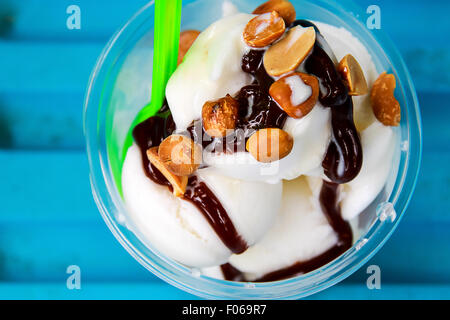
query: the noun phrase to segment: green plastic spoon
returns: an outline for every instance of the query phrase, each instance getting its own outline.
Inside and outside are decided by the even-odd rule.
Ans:
[[[107,141],[109,158],[114,179],[119,192],[122,196],[121,174],[123,163],[128,149],[132,144],[133,140],[132,135],[133,128],[138,124],[153,116],[159,111],[163,104],[165,96],[165,88],[170,77],[175,70],[177,66],[180,33],[181,15],[182,0],[155,0],[155,19],[154,42],[153,67],[152,80],[151,101],[140,111],[133,122],[125,139],[124,145],[121,153],[119,152],[117,144],[112,141]],[[113,139],[110,134],[109,140]]]

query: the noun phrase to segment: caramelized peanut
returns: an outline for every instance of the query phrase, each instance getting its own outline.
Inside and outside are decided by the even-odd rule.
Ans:
[[[249,139],[246,144],[246,149],[258,162],[269,163],[284,158],[290,153],[293,147],[293,138],[286,132],[277,128],[267,128],[256,131]]]
[[[378,78],[375,82],[372,88],[371,93],[371,98],[372,108],[377,119],[382,123],[387,126],[398,126],[400,122],[401,118],[401,112],[400,105],[394,96],[394,91],[396,87],[396,81],[394,75],[383,72]]]
[[[243,36],[245,41],[249,46],[259,48],[265,47],[269,45],[279,38],[284,34],[285,28],[285,22],[279,15],[275,10],[270,13],[266,13],[256,17],[249,21],[244,31]]]

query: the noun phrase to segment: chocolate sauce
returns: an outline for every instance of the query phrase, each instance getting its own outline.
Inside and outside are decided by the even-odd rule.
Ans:
[[[335,56],[333,51],[325,39],[316,25],[311,22],[307,20],[301,20],[301,19],[293,22],[289,27],[289,29],[299,25],[306,28],[311,27],[313,27],[316,33],[316,43],[314,43],[324,49],[325,51],[332,60],[335,61],[337,60]]]
[[[322,210],[330,225],[338,236],[338,243],[323,253],[307,261],[302,262],[298,262],[291,266],[271,272],[256,280],[258,282],[276,281],[292,277],[297,275],[304,274],[319,268],[332,261],[346,251],[352,246],[353,236],[350,224],[342,218],[339,202],[338,184],[325,181],[323,183],[319,198]]]
[[[338,236],[338,243],[323,253],[307,261],[302,262],[298,262],[291,266],[271,272],[256,280],[256,282],[263,282],[280,280],[307,273],[323,266],[332,261],[346,251],[352,246],[353,236],[350,224],[342,218],[339,202],[338,184],[325,181],[323,183],[319,198],[322,210],[328,222]]]
[[[362,166],[362,148],[359,136],[353,120],[353,104],[352,97],[348,95],[348,91],[332,60],[317,41],[312,52],[306,60],[304,65],[307,72],[317,76],[324,90],[321,90],[319,100],[323,106],[331,108],[331,121],[332,131],[331,140],[325,157],[322,164],[325,173],[331,181],[342,184],[353,180],[358,174]],[[320,36],[317,27],[308,21],[306,25],[303,19],[298,23],[307,26],[313,25]]]
[[[305,28],[312,27],[314,28],[315,32],[320,34],[320,31],[317,26],[313,23],[307,20],[302,19],[298,19],[293,22],[292,23],[289,27],[289,29],[293,28],[297,26],[300,26]]]
[[[334,246],[318,256],[306,261],[302,262],[298,262],[291,266],[271,272],[253,281],[254,282],[266,282],[277,281],[286,279],[308,273],[317,269],[323,266],[332,261],[346,251],[341,248],[342,247]]]
[[[287,115],[270,96],[269,90],[274,81],[267,73],[264,66],[263,61],[265,50],[251,50],[243,56],[241,66],[243,71],[250,74],[254,77],[254,81],[251,85],[243,87],[235,97],[239,103],[239,119],[237,127],[246,130],[256,130],[264,128],[282,128],[285,122]]]
[[[206,149],[211,152],[219,152],[230,153],[242,151],[245,152],[245,144],[249,137],[257,130],[265,128],[282,128],[286,120],[287,115],[272,98],[269,93],[269,89],[274,81],[267,73],[263,64],[263,57],[266,50],[251,50],[242,57],[241,67],[243,71],[253,76],[254,80],[252,84],[242,88],[234,97],[238,102],[239,106],[238,117],[235,133],[224,138],[211,138],[205,131],[200,120],[195,121],[187,130],[187,134],[196,142],[200,144]]]
[[[183,198],[196,206],[225,245],[234,253],[241,253],[247,249],[247,244],[238,233],[226,211],[218,199],[205,183],[200,181],[195,175],[189,178],[186,192]],[[156,183],[167,187],[172,191],[172,186],[160,171],[149,162],[146,153],[149,148],[157,146],[174,131],[175,127],[171,114],[166,118],[157,115],[146,120],[135,127],[133,131],[133,137],[140,150],[143,166],[146,176]]]
[[[362,148],[359,136],[354,124],[353,117],[353,104],[350,96],[343,104],[335,105],[331,108],[331,123],[332,131],[331,138],[322,166],[327,177],[333,182],[341,184],[346,183],[354,179],[360,171],[362,166]]]
[[[225,279],[229,281],[235,281],[239,282],[242,281],[246,281],[244,276],[242,272],[241,271],[237,269],[229,263],[225,263],[220,266],[222,273]]]
[[[353,121],[353,102],[343,81],[335,66],[334,62],[324,48],[328,46],[317,27],[311,22],[304,20],[297,20],[290,26],[314,27],[317,34],[317,39],[312,52],[304,63],[305,71],[314,75],[320,80],[321,88],[319,99],[322,105],[331,109],[331,121],[332,129],[331,140],[322,164],[325,173],[330,180],[336,183],[345,183],[354,179],[358,174],[362,165],[362,148],[359,136]],[[251,85],[242,88],[236,97],[240,106],[239,114],[240,116],[237,127],[244,130],[246,138],[255,130],[271,127],[282,128],[285,122],[287,115],[271,97],[268,91],[274,81],[266,72],[263,63],[264,50],[251,50],[242,58],[242,70],[254,76],[256,81]]]
[[[338,243],[323,253],[309,260],[298,262],[292,265],[266,274],[259,278],[251,281],[256,282],[264,282],[277,281],[289,278],[310,272],[323,266],[337,258],[351,247],[353,237],[351,228],[348,222],[342,218],[341,212],[339,204],[338,189],[339,185],[337,184],[324,181],[321,190],[319,198],[322,210],[330,225],[338,236]],[[247,281],[243,273],[231,265],[227,264],[220,266],[225,279],[231,281]]]
[[[260,86],[262,92],[268,93],[270,87],[274,81],[273,78],[268,75],[263,64],[263,60],[266,50],[256,50],[252,49],[243,56],[241,64],[241,69],[245,72],[254,76],[255,80],[253,84]]]
[[[305,61],[304,67],[307,72],[316,76],[320,81],[321,87],[326,90],[320,90],[319,100],[325,107],[331,107],[342,104],[348,99],[348,91],[337,70],[334,63],[325,51],[316,42],[312,52]]]
[[[166,186],[172,189],[172,187],[168,180],[161,174],[159,170],[150,163],[146,154],[147,150],[152,147],[157,146],[174,131],[174,125],[172,116],[165,118],[157,115],[146,120],[139,124],[134,128],[132,133],[134,140],[139,148],[141,153],[142,164],[146,175],[149,178],[155,183]]]
[[[240,117],[237,124],[237,129],[241,129],[250,134],[257,130],[265,128],[282,128],[285,122],[287,115],[270,96],[268,92],[262,90],[261,86],[254,84],[242,88],[236,97],[239,103],[239,111]]]
[[[351,227],[347,221],[342,218],[341,209],[339,203],[339,185],[331,182],[323,181],[321,191],[319,197],[321,208],[330,225],[337,234],[338,236],[338,241],[337,246],[342,248],[344,251],[351,247],[353,239],[352,238],[352,231]]]
[[[298,262],[288,267],[271,272],[253,281],[258,282],[264,282],[281,280],[312,271],[332,261],[351,247],[353,239],[352,231],[349,223],[342,218],[338,196],[338,184],[345,183],[355,178],[361,169],[362,163],[362,149],[358,133],[355,127],[353,119],[353,104],[352,99],[333,62],[326,50],[330,51],[330,55],[334,55],[318,29],[313,23],[305,20],[297,20],[290,27],[300,25],[304,27],[314,27],[317,35],[317,39],[312,52],[306,60],[304,64],[306,72],[315,75],[319,80],[322,87],[319,98],[323,106],[331,108],[331,119],[332,133],[331,140],[322,164],[325,173],[332,182],[323,181],[322,187],[319,198],[322,210],[330,225],[338,236],[338,243],[320,255],[307,261]],[[229,264],[224,264],[221,267],[225,280],[242,281],[246,278],[241,272]],[[257,53],[252,53],[250,57],[243,59],[243,71],[251,70],[250,66],[257,64]]]
[[[359,173],[362,163],[362,147],[353,120],[353,103],[331,57],[332,52],[316,26],[307,20],[297,20],[290,27],[301,25],[305,27],[313,26],[317,34],[317,40],[312,52],[304,63],[305,70],[319,78],[322,87],[319,98],[323,106],[331,108],[332,137],[322,164],[325,173],[332,182],[324,181],[320,195],[321,207],[330,225],[338,236],[338,243],[327,251],[316,257],[267,274],[253,281],[259,282],[276,281],[312,271],[330,262],[346,251],[352,244],[352,231],[350,225],[342,218],[338,201],[338,184],[350,181]],[[236,129],[241,130],[241,135],[222,139],[208,139],[200,120],[195,122],[187,129],[188,134],[198,143],[211,150],[222,150],[226,152],[238,152],[250,135],[256,130],[264,128],[283,128],[287,115],[270,96],[269,89],[274,80],[266,73],[263,63],[264,50],[251,50],[242,58],[242,70],[254,76],[254,82],[250,85],[243,87],[235,96],[239,103],[239,117]],[[184,199],[194,204],[202,213],[225,245],[234,253],[243,253],[247,248],[247,244],[237,232],[225,209],[217,198],[204,182],[200,181],[196,176],[191,176],[189,180]],[[141,151],[142,159],[147,176],[155,182],[171,188],[170,184],[160,172],[149,163],[146,154],[148,148],[159,145],[162,140],[174,131],[175,127],[171,115],[167,119],[155,116],[136,126],[132,134]],[[233,281],[245,281],[244,275],[230,264],[223,264],[221,268],[225,279]]]
[[[190,176],[187,188],[183,198],[192,203],[201,211],[208,222],[225,245],[234,253],[238,254],[243,252],[249,247],[238,233],[226,211],[223,207],[221,203],[214,194],[203,181],[201,181],[195,176]]]
[[[267,73],[263,64],[263,59],[265,50],[251,50],[243,56],[241,66],[243,71],[254,76],[253,84],[245,86],[236,94],[235,98],[238,102],[239,106],[238,119],[236,127],[237,135],[234,141],[234,150],[238,149],[244,151],[246,149],[239,146],[245,145],[246,140],[257,130],[265,128],[282,128],[286,120],[287,115],[270,96],[269,90],[274,81]]]

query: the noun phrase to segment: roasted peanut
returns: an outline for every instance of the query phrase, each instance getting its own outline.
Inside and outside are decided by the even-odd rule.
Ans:
[[[285,28],[285,22],[279,15],[275,10],[270,13],[266,13],[256,17],[249,21],[244,30],[243,36],[245,41],[249,46],[259,48],[265,47],[269,45],[279,38],[284,34]]]
[[[257,131],[252,135],[251,135],[246,144],[246,149],[259,162],[267,163],[282,159],[290,153],[293,147],[293,138],[286,132],[277,128],[266,128]]]
[[[300,25],[291,29],[284,38],[270,47],[266,52],[264,56],[264,66],[268,74],[272,76],[280,76],[293,71],[302,63],[314,46],[316,35],[315,31],[313,27],[303,28]]]
[[[203,126],[207,134],[213,137],[223,137],[227,135],[227,133],[234,129],[235,129],[238,116],[238,109],[239,107],[238,102],[229,95],[216,101],[210,101],[205,103],[202,110],[202,118]]]
[[[187,185],[188,181],[188,176],[178,176],[169,171],[166,165],[161,159],[158,154],[158,147],[153,147],[147,150],[147,156],[151,164],[155,166],[164,176],[171,184],[173,188],[173,194],[178,197],[183,196],[186,190]]]
[[[368,88],[366,80],[363,71],[361,67],[357,61],[352,55],[348,54],[341,60],[338,66],[338,70],[342,76],[344,80],[349,91],[349,95],[355,96],[364,95],[368,93]]]
[[[178,176],[187,176],[193,173],[198,168],[201,163],[202,155],[202,148],[191,139],[183,135],[173,134],[165,139],[160,145],[158,150],[158,154],[161,160],[170,172]]]
[[[281,17],[285,20],[286,25],[290,26],[289,25],[296,20],[296,12],[294,6],[289,1],[283,0],[270,0],[256,8],[253,12],[253,14],[262,14],[274,11],[277,11]]]
[[[400,122],[401,118],[401,111],[399,103],[394,96],[394,91],[396,87],[396,81],[394,75],[383,72],[378,78],[373,85],[370,96],[373,110],[376,117],[380,122],[387,126],[398,126]]]
[[[269,90],[270,95],[278,104],[290,117],[298,119],[304,117],[312,110],[316,103],[319,95],[319,84],[318,79],[314,76],[303,73],[292,73],[278,80],[272,84]],[[306,99],[301,96],[302,91],[307,89],[308,86],[310,94]]]

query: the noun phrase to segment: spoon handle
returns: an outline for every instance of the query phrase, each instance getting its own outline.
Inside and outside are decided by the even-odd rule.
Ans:
[[[152,82],[151,103],[154,109],[152,115],[160,109],[163,103],[165,95],[165,88],[170,77],[177,67],[177,63],[179,44],[180,31],[181,13],[181,0],[155,0],[155,20],[154,49],[153,72]]]

